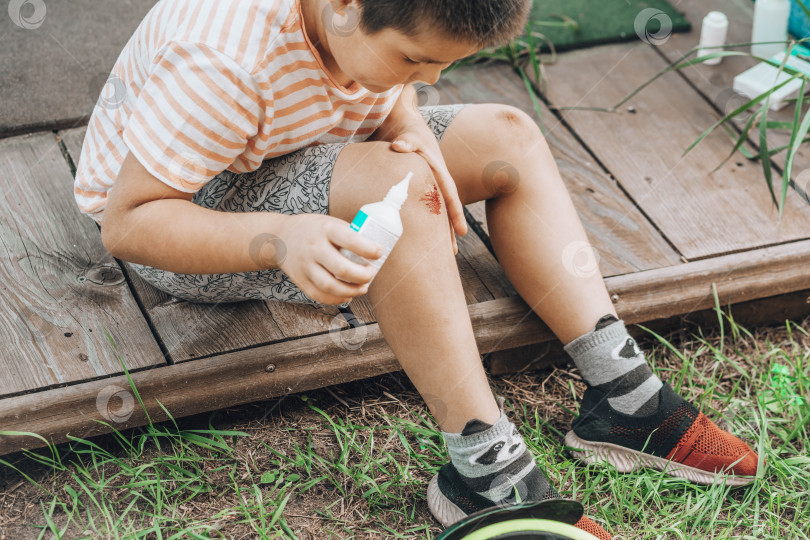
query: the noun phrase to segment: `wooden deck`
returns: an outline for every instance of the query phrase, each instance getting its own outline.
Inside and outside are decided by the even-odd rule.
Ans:
[[[121,367],[124,363],[154,423],[167,418],[160,404],[177,417],[400,370],[377,325],[367,297],[356,298],[349,309],[363,325],[352,327],[338,310],[262,301],[212,305],[187,303],[162,293],[130,273],[103,248],[97,226],[77,210],[72,195],[72,169],[78,159],[85,128],[57,132],[46,131],[0,140],[0,182],[6,195],[0,201],[0,237],[7,255],[0,264],[5,301],[0,305],[4,349],[0,354],[0,430],[36,432],[52,442],[66,441],[66,434],[85,437],[148,423]],[[805,270],[810,251],[810,207],[791,189],[780,228],[759,164],[736,157],[712,173],[731,149],[731,139],[720,129],[684,157],[681,153],[718,117],[730,95],[732,77],[754,63],[749,57],[733,57],[716,66],[697,66],[663,76],[615,113],[543,109],[539,119],[521,78],[506,64],[494,64],[451,71],[437,87],[442,102],[500,102],[517,106],[532,115],[542,126],[580,216],[600,257],[600,268],[620,315],[629,323],[671,320],[715,306],[714,290],[723,306],[748,302],[776,320],[807,313],[810,276]],[[548,329],[516,294],[491,251],[483,202],[467,206],[470,233],[460,238],[457,260],[479,349],[492,374],[517,369],[560,347]],[[640,41],[572,51],[545,68],[547,90],[542,99],[553,107],[608,107],[698,43],[696,30],[655,47]],[[745,0],[673,1],[697,30],[707,11],[720,9],[730,18],[729,44],[748,41],[753,3]],[[1,436],[0,454],[43,445],[33,437]],[[810,167],[810,149],[805,148],[794,166],[794,178]],[[768,119],[790,120],[791,110],[786,109]],[[339,346],[352,338],[363,344],[360,348]],[[784,153],[775,162],[784,165]]]

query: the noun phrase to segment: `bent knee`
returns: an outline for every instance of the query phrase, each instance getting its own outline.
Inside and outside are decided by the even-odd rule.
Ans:
[[[534,120],[528,114],[521,110],[511,106],[498,104],[494,109],[493,114],[493,125],[497,128],[498,135],[502,136],[504,140],[511,142],[510,146],[531,143],[538,139],[543,137],[541,130]]]
[[[347,145],[340,153],[334,167],[330,181],[329,214],[351,222],[358,209],[365,204],[381,201],[392,187],[405,178],[410,171],[414,175],[409,183],[408,196],[404,209],[409,207],[413,199],[418,199],[420,190],[424,191],[428,184],[435,181],[428,165],[422,157],[414,153],[403,153],[392,150],[388,142],[374,141]]]
[[[380,166],[387,172],[386,182],[392,186],[397,184],[410,173],[414,173],[410,184],[412,186],[429,182],[433,182],[435,178],[432,171],[424,158],[418,154],[413,152],[398,152],[391,149],[390,145],[376,156],[381,160]]]
[[[404,219],[412,214],[423,217],[427,214],[436,216],[446,214],[446,207],[441,189],[432,170],[425,159],[418,154],[411,152],[404,153],[391,150],[390,145],[375,152],[373,159],[378,160],[374,168],[384,172],[376,181],[384,189],[383,197],[394,186],[401,182],[412,172],[412,175],[408,183],[408,196],[402,206],[400,213]]]
[[[477,106],[478,121],[486,128],[481,131],[487,139],[488,143],[498,149],[507,152],[517,151],[522,152],[536,144],[537,140],[543,138],[543,134],[533,118],[523,111],[513,106],[502,104],[481,104]]]
[[[380,180],[386,195],[389,189],[399,183],[412,172],[412,175],[408,183],[408,196],[401,206],[399,214],[403,227],[403,236],[417,236],[423,240],[427,237],[440,237],[449,235],[449,223],[445,199],[439,184],[431,168],[423,157],[413,152],[403,153],[387,149],[376,156],[377,158],[385,160],[386,176]]]
[[[412,217],[419,219],[424,219],[429,216],[439,216],[443,218],[438,222],[447,222],[447,211],[444,195],[433,171],[423,157],[414,153],[403,153],[399,162],[396,167],[397,172],[396,179],[392,184],[393,185],[405,178],[409,173],[413,173],[408,186],[408,197],[402,207],[401,212],[403,216]],[[434,220],[426,220],[427,225]]]

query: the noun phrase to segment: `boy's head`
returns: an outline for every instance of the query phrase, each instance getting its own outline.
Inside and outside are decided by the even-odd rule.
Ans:
[[[435,83],[441,71],[454,61],[473,54],[482,48],[507,41],[520,34],[524,29],[532,0],[300,0],[304,9],[307,32],[327,62],[327,67],[336,68],[349,80],[356,81],[371,91],[380,92],[399,84],[419,81],[431,84]]]

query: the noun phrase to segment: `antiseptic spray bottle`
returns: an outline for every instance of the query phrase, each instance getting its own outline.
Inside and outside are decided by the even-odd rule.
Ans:
[[[382,201],[363,205],[358,212],[351,223],[351,228],[374,241],[383,248],[383,255],[375,260],[369,260],[341,247],[340,252],[349,259],[361,265],[373,265],[378,272],[402,234],[403,228],[399,213],[401,207],[407,197],[409,183],[414,173],[409,172],[405,178],[397,184],[391,187]]]

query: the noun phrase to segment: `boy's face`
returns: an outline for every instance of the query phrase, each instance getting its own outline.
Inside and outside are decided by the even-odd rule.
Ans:
[[[383,92],[399,84],[405,84],[418,81],[430,84],[437,82],[441,71],[455,61],[475,53],[479,48],[475,45],[460,42],[427,29],[412,37],[390,28],[386,28],[374,34],[366,34],[359,25],[360,6],[356,0],[325,0],[314,3],[323,7],[315,24],[319,26],[317,34],[321,43],[317,46],[329,68],[339,70],[347,79],[357,82],[372,92]],[[306,33],[311,34],[309,25]]]

